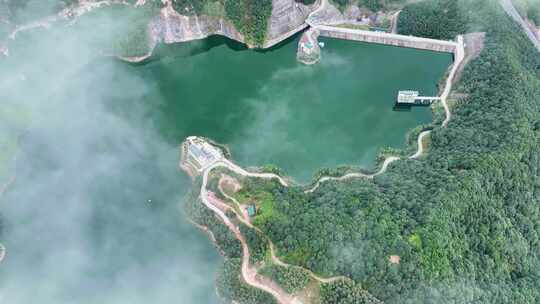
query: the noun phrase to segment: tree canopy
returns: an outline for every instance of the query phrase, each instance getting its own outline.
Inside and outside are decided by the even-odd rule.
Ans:
[[[248,191],[266,191],[271,194],[273,212],[253,221],[275,242],[281,257],[287,262],[305,267],[323,275],[345,275],[378,299],[387,303],[538,303],[540,298],[540,148],[540,56],[519,27],[493,2],[484,0],[472,4],[482,9],[476,12],[475,24],[467,24],[486,31],[485,47],[480,56],[469,64],[455,90],[462,97],[451,100],[453,117],[447,127],[436,126],[432,132],[429,152],[419,160],[402,160],[392,164],[386,173],[374,178],[323,183],[314,193],[305,194],[302,187],[284,187],[275,182],[256,181],[246,184]],[[323,288],[328,303],[347,301],[353,292]],[[400,263],[389,262],[389,256],[400,256]],[[428,5],[440,5],[440,1],[434,0]],[[353,296],[352,303],[363,303]],[[430,14],[430,10],[423,10],[424,14]]]

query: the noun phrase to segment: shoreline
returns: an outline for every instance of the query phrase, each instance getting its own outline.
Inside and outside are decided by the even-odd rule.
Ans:
[[[382,162],[377,170],[371,173],[357,172],[353,172],[337,176],[320,176],[309,184],[303,184],[295,182],[291,177],[282,177],[273,173],[264,173],[249,172],[237,165],[228,157],[223,161],[219,161],[231,170],[245,176],[268,178],[277,178],[283,186],[289,186],[285,179],[291,181],[294,186],[306,187],[310,185],[316,185],[305,192],[309,193],[315,191],[321,183],[330,180],[341,180],[358,177],[363,178],[371,178],[384,173],[393,162],[403,159],[417,159],[425,153],[425,147],[421,144],[423,139],[433,131],[431,130],[420,131],[416,140],[417,145],[415,153],[406,157],[402,157],[394,155],[387,156]],[[464,41],[461,35],[457,37],[455,57],[454,61],[449,67],[449,72],[444,82],[445,84],[440,97],[440,101],[445,113],[445,117],[440,126],[441,127],[446,127],[451,119],[452,115],[450,108],[447,101],[453,86],[453,82],[457,72],[462,66],[465,56]],[[210,144],[215,145],[213,141],[206,139]],[[182,161],[179,165],[182,166]]]
[[[140,56],[117,56],[118,59],[133,63],[140,63],[152,57],[158,44],[162,44],[166,45],[200,40],[208,38],[215,35],[227,38],[242,44],[246,46],[250,49],[266,50],[278,45],[284,41],[304,30],[309,27],[308,19],[310,15],[321,7],[318,7],[309,14],[301,24],[285,32],[265,41],[262,45],[257,47],[246,42],[245,36],[228,20],[221,17],[218,18],[205,15],[186,16],[179,13],[173,8],[171,1],[166,1],[165,5],[158,16],[148,24],[149,44],[149,50],[147,54]],[[198,27],[200,32],[196,33],[190,33],[189,38],[178,39],[172,35],[170,25],[167,21],[171,19],[182,20],[189,20],[193,18]],[[220,25],[219,28],[205,32],[200,29],[199,19],[205,20],[208,22],[215,22]],[[158,22],[163,22],[166,26],[161,33],[155,28],[159,26]],[[270,28],[270,23],[268,25],[267,35]]]

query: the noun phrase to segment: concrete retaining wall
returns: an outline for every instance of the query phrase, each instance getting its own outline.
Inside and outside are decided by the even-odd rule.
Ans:
[[[435,51],[440,52],[455,53],[458,46],[456,42],[432,39],[385,33],[343,28],[317,25],[316,28],[320,31],[320,36],[342,39],[389,45]]]

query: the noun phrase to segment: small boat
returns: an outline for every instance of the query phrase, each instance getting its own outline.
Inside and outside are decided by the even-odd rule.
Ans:
[[[321,48],[324,48],[325,47],[325,43],[324,42],[320,42],[318,43]]]

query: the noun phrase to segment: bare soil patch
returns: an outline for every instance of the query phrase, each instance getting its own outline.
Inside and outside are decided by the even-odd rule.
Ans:
[[[480,54],[484,47],[485,41],[485,32],[478,32],[474,33],[471,33],[464,35],[465,51],[465,57],[464,59],[456,71],[456,75],[453,81],[454,84],[458,83],[462,76],[463,71],[466,65]]]

